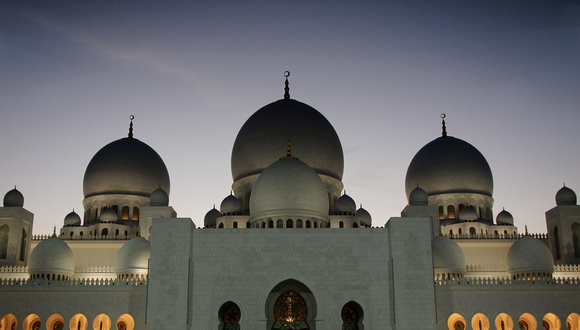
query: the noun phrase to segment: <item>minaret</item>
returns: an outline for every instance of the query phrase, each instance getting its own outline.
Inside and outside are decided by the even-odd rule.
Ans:
[[[0,207],[0,266],[26,266],[30,252],[32,234],[33,220],[34,215],[23,207],[24,199],[22,194],[15,188],[4,195],[4,202],[3,207]]]

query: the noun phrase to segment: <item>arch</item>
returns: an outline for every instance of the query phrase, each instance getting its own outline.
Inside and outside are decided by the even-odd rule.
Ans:
[[[561,328],[561,322],[559,318],[554,314],[553,313],[549,313],[544,316],[544,317],[542,321],[542,324],[545,330],[560,330]]]
[[[28,236],[26,231],[24,227],[22,230],[22,232],[20,246],[20,251],[19,260],[21,261],[25,261],[26,256],[27,244],[27,238]]]
[[[265,310],[267,321],[267,329],[275,330],[282,329],[293,329],[297,330],[302,329],[316,329],[315,321],[317,312],[316,300],[310,289],[300,282],[293,279],[288,279],[275,286],[270,292],[266,300]]]
[[[17,328],[17,321],[16,317],[12,314],[5,314],[0,321],[0,329],[12,330],[16,330]]]
[[[88,326],[88,321],[86,317],[82,314],[75,314],[71,319],[69,323],[69,328],[72,330],[86,330]]]
[[[555,262],[556,261],[560,259],[561,259],[560,246],[559,242],[559,238],[558,227],[556,226],[554,227],[553,236],[553,245],[554,243],[553,250]]]
[[[64,328],[64,319],[61,315],[57,314],[53,314],[47,319],[46,324],[46,329],[49,330],[63,330]]]
[[[287,219],[286,224],[286,228],[293,228],[293,220],[289,219]]]
[[[276,227],[279,228],[283,228],[283,220],[280,219],[278,220],[277,221]]]
[[[121,220],[129,220],[129,206],[126,205],[122,207],[121,214]]]
[[[8,238],[9,230],[9,226],[5,224],[4,224],[0,226],[0,259],[5,259],[7,258]]]
[[[269,220],[268,223],[268,228],[274,228],[274,225],[273,220]]]
[[[580,314],[576,313],[571,313],[567,318],[566,323],[567,329],[572,330],[580,330]]]
[[[518,321],[518,325],[520,329],[527,330],[536,330],[537,328],[537,322],[535,318],[535,317],[528,313],[523,313],[520,317]]]
[[[440,220],[444,219],[444,209],[442,205],[439,205],[438,209],[439,213],[439,218]]]
[[[362,307],[358,303],[351,301],[344,305],[341,311],[341,316],[343,324],[342,327],[343,330],[361,330],[364,328],[362,322],[364,315]]]
[[[339,228],[344,228],[344,223],[345,222],[341,221],[339,223]]]
[[[501,313],[496,317],[495,321],[495,325],[496,329],[501,330],[512,330],[513,328],[513,321],[511,317],[507,314],[505,313]]]
[[[453,204],[447,206],[447,210],[448,218],[451,219],[455,219],[455,208]]]
[[[135,326],[135,323],[133,318],[128,314],[123,314],[117,319],[116,324],[116,329],[119,330],[133,330]]]
[[[449,330],[465,330],[467,322],[466,324],[465,318],[461,315],[457,313],[455,313],[449,316],[447,324]]]
[[[306,220],[306,226],[304,227],[308,228],[311,228],[312,226],[311,220]]]
[[[133,211],[132,220],[137,221],[139,221],[140,217],[140,212],[139,207],[135,206],[134,208],[133,206]]]
[[[95,318],[93,322],[93,330],[110,330],[111,325],[111,321],[109,317],[105,314],[100,314],[95,317]]]
[[[303,228],[303,221],[300,219],[299,218],[296,222],[296,228]]]
[[[239,322],[241,318],[241,311],[238,305],[232,301],[228,301],[221,306],[218,312],[218,316],[220,321],[219,330],[239,330],[240,328]]]
[[[219,224],[218,228],[224,228],[224,226],[223,222]]]
[[[574,253],[574,257],[576,258],[580,258],[580,223],[575,222],[571,227],[572,231],[572,237]]]
[[[24,319],[22,324],[24,330],[40,330],[41,325],[41,321],[38,315],[34,314],[30,314]]]
[[[238,228],[238,224],[237,221],[234,221],[233,224],[233,228]]]
[[[101,236],[107,236],[108,234],[108,230],[107,228],[103,228],[101,232]]]
[[[489,320],[485,315],[481,313],[478,313],[473,316],[471,323],[472,328],[475,330],[489,330],[490,328],[490,324]]]
[[[459,204],[458,209],[458,214],[460,215],[462,210],[466,207],[462,204]]]
[[[477,233],[475,228],[474,227],[470,227],[469,230],[469,234],[472,235],[476,235]]]
[[[358,226],[357,222],[353,222],[352,227],[354,228],[358,228]]]

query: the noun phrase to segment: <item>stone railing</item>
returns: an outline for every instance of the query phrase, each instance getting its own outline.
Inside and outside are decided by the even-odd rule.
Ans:
[[[134,286],[147,286],[147,280],[140,280],[122,281],[118,279],[76,279],[56,281],[44,279],[0,279],[0,287],[5,286],[48,286],[71,287],[78,287],[89,286],[93,287]]]
[[[506,271],[506,267],[501,265],[467,265],[466,268],[466,272],[504,272]]]
[[[555,271],[558,272],[580,272],[580,265],[555,265]]]
[[[524,234],[519,233],[517,234],[500,234],[496,235],[492,234],[472,234],[474,235],[466,234],[462,234],[444,235],[451,239],[517,239],[528,236],[543,240],[548,239],[548,235],[546,233]]]
[[[121,235],[116,236],[114,235],[109,235],[105,236],[97,235],[98,236],[87,235],[83,236],[77,235],[70,236],[66,235],[61,235],[57,237],[64,240],[129,240],[133,238],[138,237],[137,235],[127,235],[129,236]],[[32,241],[41,241],[52,237],[52,235],[32,235]]]
[[[464,278],[457,280],[435,280],[435,284],[441,286],[499,286],[518,285],[527,286],[536,285],[540,286],[563,285],[576,285],[580,286],[580,278],[543,278],[532,280],[520,280],[508,278]]]
[[[83,267],[77,266],[75,268],[75,273],[114,273],[115,271],[115,267],[113,266],[87,266]]]
[[[26,266],[1,266],[0,269],[0,273],[27,273],[28,271],[28,267]]]

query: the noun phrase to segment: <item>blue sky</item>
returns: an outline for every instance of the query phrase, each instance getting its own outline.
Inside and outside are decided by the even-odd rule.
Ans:
[[[245,120],[260,107],[283,97],[283,71],[290,70],[291,97],[316,107],[334,125],[345,150],[344,184],[349,195],[372,214],[374,225],[382,225],[392,216],[398,216],[406,203],[404,184],[406,169],[416,151],[441,133],[440,113],[446,113],[448,134],[471,142],[487,158],[495,178],[494,215],[504,208],[512,213],[521,232],[526,223],[532,232],[546,232],[544,212],[555,206],[554,195],[563,183],[580,193],[580,129],[580,6],[578,1],[446,1],[434,3],[426,1],[250,1],[246,2],[158,1],[41,2],[17,1],[0,3],[0,147],[2,151],[0,190],[9,191],[15,184],[25,197],[25,207],[35,214],[34,234],[49,234],[73,208],[82,213],[82,177],[90,159],[102,146],[127,134],[129,115],[135,115],[135,136],[156,149],[166,163],[172,180],[170,202],[180,217],[190,217],[201,226],[205,213],[229,194],[231,185],[230,156],[234,138]]]

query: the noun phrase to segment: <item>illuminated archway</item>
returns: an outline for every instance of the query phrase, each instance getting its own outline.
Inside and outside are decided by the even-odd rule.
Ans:
[[[364,316],[363,310],[361,306],[357,303],[353,301],[349,301],[351,302],[346,303],[341,310],[341,318],[343,323],[342,328],[344,330],[363,330],[364,328],[362,321]]]
[[[218,315],[220,322],[219,330],[239,330],[240,328],[239,322],[241,318],[241,311],[238,305],[232,301],[228,301],[221,306],[218,312]]]
[[[84,315],[80,314],[75,314],[71,319],[69,323],[69,328],[72,330],[86,330],[88,326],[88,321],[87,319]]]
[[[93,330],[110,330],[111,325],[111,321],[109,317],[105,314],[101,314],[96,317],[95,318],[93,322]]]
[[[266,305],[267,329],[277,330],[280,329],[291,329],[296,330],[305,329],[316,330],[315,320],[317,311],[315,298],[311,291],[303,283],[290,279],[277,284],[270,292],[266,301]]]
[[[471,325],[474,330],[489,330],[490,326],[490,324],[489,320],[484,314],[480,313],[479,313],[475,315],[474,315],[471,322]]]
[[[7,314],[3,316],[3,317],[0,321],[0,329],[12,330],[16,330],[17,328],[17,321],[16,317],[12,314]]]
[[[63,330],[65,324],[64,319],[61,315],[57,314],[53,314],[47,319],[46,324],[46,329],[49,330]]]
[[[496,329],[501,330],[512,330],[514,325],[512,319],[509,315],[505,313],[501,313],[496,317],[495,321],[495,325]]]
[[[135,323],[133,318],[128,314],[123,314],[117,319],[116,324],[116,329],[119,330],[133,330],[135,326]]]
[[[554,314],[553,313],[549,313],[544,316],[544,317],[542,321],[542,324],[545,330],[560,330],[561,328],[561,322],[559,318]]]
[[[528,313],[523,313],[520,317],[518,321],[518,325],[520,329],[527,330],[536,330],[537,328],[537,322],[535,318],[535,317]]]
[[[467,322],[466,324],[465,318],[461,315],[457,313],[455,313],[449,316],[447,324],[449,330],[465,330]]]
[[[566,321],[566,325],[569,330],[580,330],[580,314],[576,313],[573,313],[569,315]]]
[[[29,314],[23,321],[23,329],[26,330],[40,330],[41,325],[41,321],[38,315],[34,314]]]

